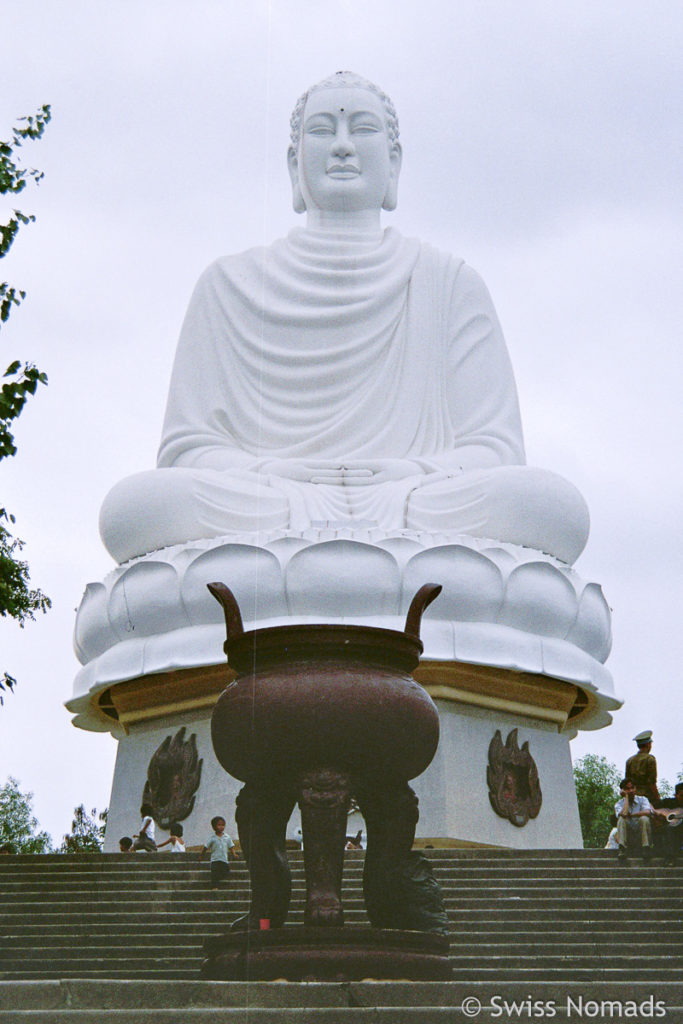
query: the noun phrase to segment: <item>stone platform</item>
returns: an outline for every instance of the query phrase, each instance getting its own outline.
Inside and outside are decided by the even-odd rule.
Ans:
[[[532,549],[459,535],[319,527],[302,533],[281,530],[268,535],[240,534],[163,549],[119,566],[102,582],[88,585],[77,616],[74,641],[81,665],[68,706],[80,728],[111,731],[120,741],[111,802],[107,849],[114,852],[118,838],[134,829],[129,813],[140,804],[151,758],[159,747],[181,732],[194,736],[204,771],[191,816],[183,818],[185,828],[204,836],[210,818],[220,810],[230,830],[238,785],[221,773],[208,735],[211,711],[231,676],[223,655],[225,629],[221,609],[206,590],[206,582],[225,581],[238,600],[247,629],[293,624],[346,623],[402,630],[410,598],[427,581],[443,584],[442,594],[427,610],[420,629],[425,651],[415,676],[438,704],[442,737],[434,763],[415,785],[422,812],[417,834],[424,839],[520,847],[580,846],[580,837],[568,745],[577,730],[602,728],[620,704],[604,662],[611,647],[611,613],[598,584],[586,582],[568,565]],[[539,817],[518,830],[491,811],[487,782],[488,750],[498,732],[504,741],[516,729],[520,746],[528,742],[540,777],[544,802]]]

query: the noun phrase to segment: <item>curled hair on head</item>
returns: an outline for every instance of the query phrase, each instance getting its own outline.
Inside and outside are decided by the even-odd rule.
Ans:
[[[309,87],[298,99],[290,119],[290,133],[291,143],[295,151],[298,150],[301,134],[303,113],[308,97],[314,92],[324,89],[347,87],[365,89],[377,95],[383,104],[389,140],[392,146],[399,140],[399,125],[396,110],[389,96],[385,93],[375,84],[351,71],[338,71],[333,75]]]

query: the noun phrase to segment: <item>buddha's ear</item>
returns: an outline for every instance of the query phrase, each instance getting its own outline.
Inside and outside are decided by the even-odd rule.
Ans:
[[[287,152],[288,169],[292,185],[292,199],[294,211],[298,213],[303,213],[306,209],[306,205],[299,183],[299,177],[298,158],[294,147],[290,145]]]
[[[390,175],[386,193],[382,206],[384,210],[391,211],[395,209],[397,205],[398,181],[400,173],[402,161],[402,150],[400,143],[396,142],[392,146],[390,153]]]

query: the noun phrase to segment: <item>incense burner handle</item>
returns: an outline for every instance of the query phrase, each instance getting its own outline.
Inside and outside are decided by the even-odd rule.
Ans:
[[[442,585],[431,583],[425,583],[417,592],[411,601],[406,620],[404,632],[408,635],[420,640],[420,629],[422,614],[426,609],[442,591]]]
[[[224,584],[220,582],[208,583],[207,588],[215,599],[222,605],[224,613],[226,626],[227,640],[229,641],[244,633],[243,623],[240,610],[236,599],[232,591]]]

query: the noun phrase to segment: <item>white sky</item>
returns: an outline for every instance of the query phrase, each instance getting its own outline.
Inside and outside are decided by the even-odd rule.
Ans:
[[[582,735],[573,745],[574,757],[595,751],[622,765],[639,730],[652,727],[661,775],[673,780],[683,764],[677,708],[682,660],[681,357],[683,219],[680,196],[683,14],[670,0],[599,2],[335,0],[250,0],[119,0],[115,3],[26,0],[3,9],[0,73],[0,139],[19,116],[51,102],[54,116],[43,141],[24,150],[27,161],[45,170],[45,181],[20,204],[39,219],[22,233],[0,270],[2,278],[27,289],[27,300],[0,334],[0,360],[32,359],[49,374],[50,383],[24,412],[16,431],[20,454],[0,465],[0,502],[14,512],[34,579],[54,600],[52,613],[23,629],[0,622],[1,664],[20,680],[0,711],[0,784],[11,773],[31,792],[40,824],[59,841],[77,804],[107,805],[116,746],[111,737],[74,730],[64,708],[78,664],[71,650],[72,619],[86,583],[101,578],[112,566],[96,532],[99,504],[113,482],[154,464],[177,333],[196,277],[215,256],[270,241],[294,224],[285,161],[290,110],[305,87],[337,69],[350,68],[378,82],[392,96],[399,112],[404,158],[398,210],[387,222],[466,258],[484,277],[495,300],[517,374],[529,462],[560,472],[579,486],[592,509],[592,535],[578,571],[601,584],[614,611],[614,651],[608,663],[626,703],[610,729]]]

